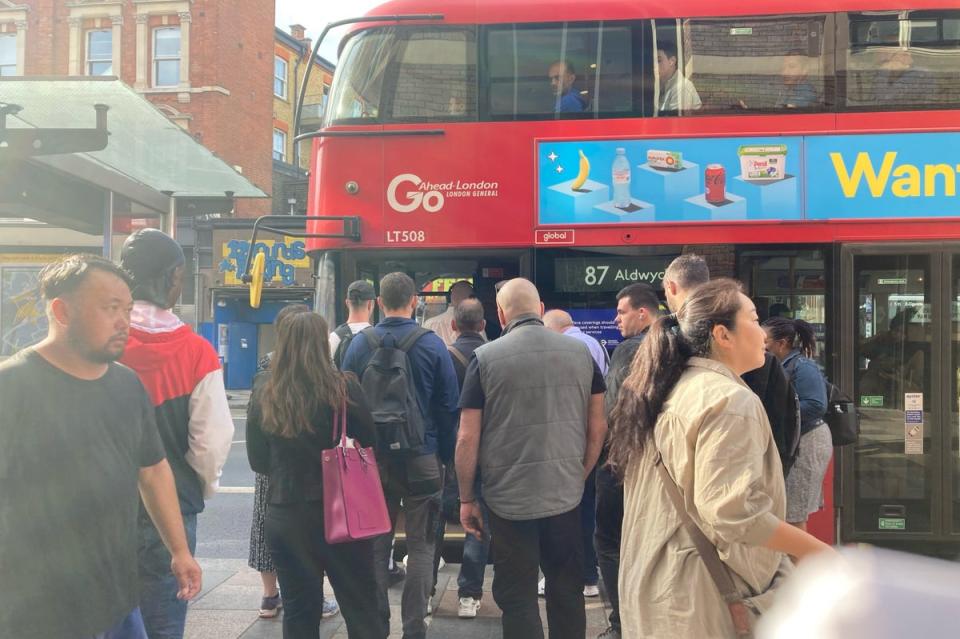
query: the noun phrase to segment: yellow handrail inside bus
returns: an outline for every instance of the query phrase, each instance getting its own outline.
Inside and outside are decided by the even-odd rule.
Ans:
[[[256,309],[260,307],[265,274],[265,254],[259,251],[254,257],[253,263],[251,269],[251,279],[249,285],[250,304],[252,308]]]

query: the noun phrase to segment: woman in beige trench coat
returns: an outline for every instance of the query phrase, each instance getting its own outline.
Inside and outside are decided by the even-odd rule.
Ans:
[[[752,614],[758,615],[769,606],[774,591],[792,566],[787,555],[799,558],[830,548],[805,532],[784,523],[785,495],[780,461],[761,402],[741,380],[739,375],[764,365],[764,336],[753,304],[734,280],[716,279],[694,290],[675,316],[660,318],[641,346],[612,416],[610,463],[623,475],[625,491],[619,586],[623,638],[696,639],[736,637],[728,609],[684,527],[654,465],[655,450],[660,450],[665,467],[680,489],[686,511],[713,544]]]

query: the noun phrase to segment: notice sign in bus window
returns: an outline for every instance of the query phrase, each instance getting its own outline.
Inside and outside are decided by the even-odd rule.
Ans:
[[[676,256],[641,257],[558,258],[554,261],[555,269],[555,291],[567,293],[588,292],[606,292],[615,293],[627,285],[638,282],[647,283],[657,289],[662,289],[664,270]]]

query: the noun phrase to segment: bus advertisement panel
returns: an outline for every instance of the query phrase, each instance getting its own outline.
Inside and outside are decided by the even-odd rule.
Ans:
[[[539,141],[537,147],[538,191],[538,220],[540,224],[632,224],[656,222],[693,222],[777,220],[781,221],[894,218],[935,218],[960,216],[960,201],[955,196],[960,160],[956,151],[960,144],[959,133],[701,138],[656,138],[643,140]]]

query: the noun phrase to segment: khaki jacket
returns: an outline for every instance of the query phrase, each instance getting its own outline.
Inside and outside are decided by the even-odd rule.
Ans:
[[[688,513],[717,548],[738,587],[756,613],[769,607],[775,584],[792,567],[784,555],[761,547],[785,516],[785,494],[781,463],[761,401],[731,370],[714,360],[693,357],[666,402],[653,432],[666,467],[683,494]],[[654,447],[650,445],[627,467],[619,581],[622,625],[624,638],[702,639],[736,636],[727,609],[691,539],[683,527],[654,467]]]

